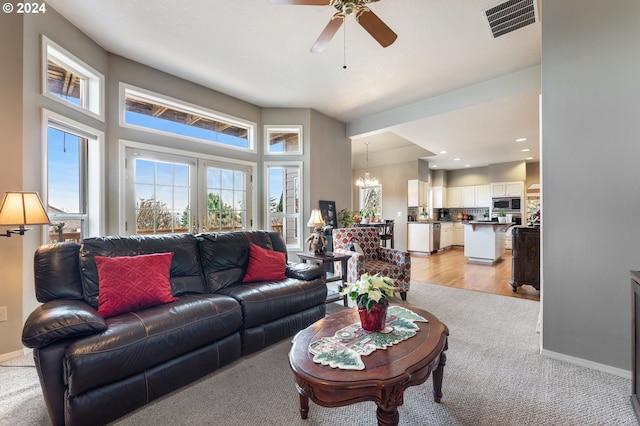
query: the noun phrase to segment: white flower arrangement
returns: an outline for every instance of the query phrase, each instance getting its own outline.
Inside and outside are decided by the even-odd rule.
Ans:
[[[380,274],[371,275],[367,273],[361,275],[359,280],[354,283],[348,283],[340,294],[348,295],[351,300],[357,301],[358,307],[367,309],[367,312],[371,312],[375,304],[388,304],[387,297],[393,297],[395,292],[394,280],[388,277],[380,276]]]

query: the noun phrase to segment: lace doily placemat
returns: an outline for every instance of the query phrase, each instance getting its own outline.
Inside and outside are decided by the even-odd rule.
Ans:
[[[385,327],[381,332],[370,332],[362,329],[360,321],[339,330],[332,337],[324,337],[310,343],[309,352],[314,355],[313,361],[317,363],[335,368],[355,370],[363,370],[365,366],[361,357],[368,355],[379,349],[384,349],[414,336],[419,329],[415,322],[428,322],[428,320],[406,308],[398,306],[390,306],[387,311]]]

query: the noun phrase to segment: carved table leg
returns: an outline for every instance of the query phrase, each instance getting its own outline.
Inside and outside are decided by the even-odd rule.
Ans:
[[[296,383],[296,387],[299,394],[300,408],[299,410],[300,412],[301,419],[307,419],[309,410],[309,398],[305,391]]]
[[[434,400],[437,404],[441,402],[442,394],[442,389],[443,373],[444,367],[446,363],[446,356],[445,352],[448,348],[448,342],[444,348],[440,356],[439,362],[437,368],[433,371],[432,375],[433,379],[433,392]]]
[[[392,407],[387,407],[388,411],[387,411],[380,406],[378,406],[377,410],[377,414],[378,426],[397,426],[399,423],[399,413],[396,406]]]

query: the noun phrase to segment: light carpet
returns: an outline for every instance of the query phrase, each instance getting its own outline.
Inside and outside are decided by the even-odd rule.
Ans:
[[[400,425],[571,425],[637,425],[630,403],[631,381],[626,379],[539,356],[539,335],[535,332],[540,302],[417,282],[413,281],[407,302],[432,312],[449,327],[450,335],[444,374],[442,404],[434,403],[431,395],[432,381],[405,390],[403,406],[399,407]],[[309,426],[376,425],[375,403],[367,402],[336,408],[326,408],[310,403],[309,419],[301,420],[299,416],[299,402],[288,361],[289,341],[285,341],[249,356],[139,410],[113,423],[120,426],[139,425],[205,425],[244,426],[248,424]],[[0,368],[0,425],[45,425],[49,424],[34,368]],[[338,303],[329,305],[330,312],[341,309]]]

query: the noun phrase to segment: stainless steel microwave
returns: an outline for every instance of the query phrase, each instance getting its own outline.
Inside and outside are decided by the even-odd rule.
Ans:
[[[492,198],[492,210],[494,211],[503,209],[507,212],[520,212],[521,206],[521,198],[508,198]]]

